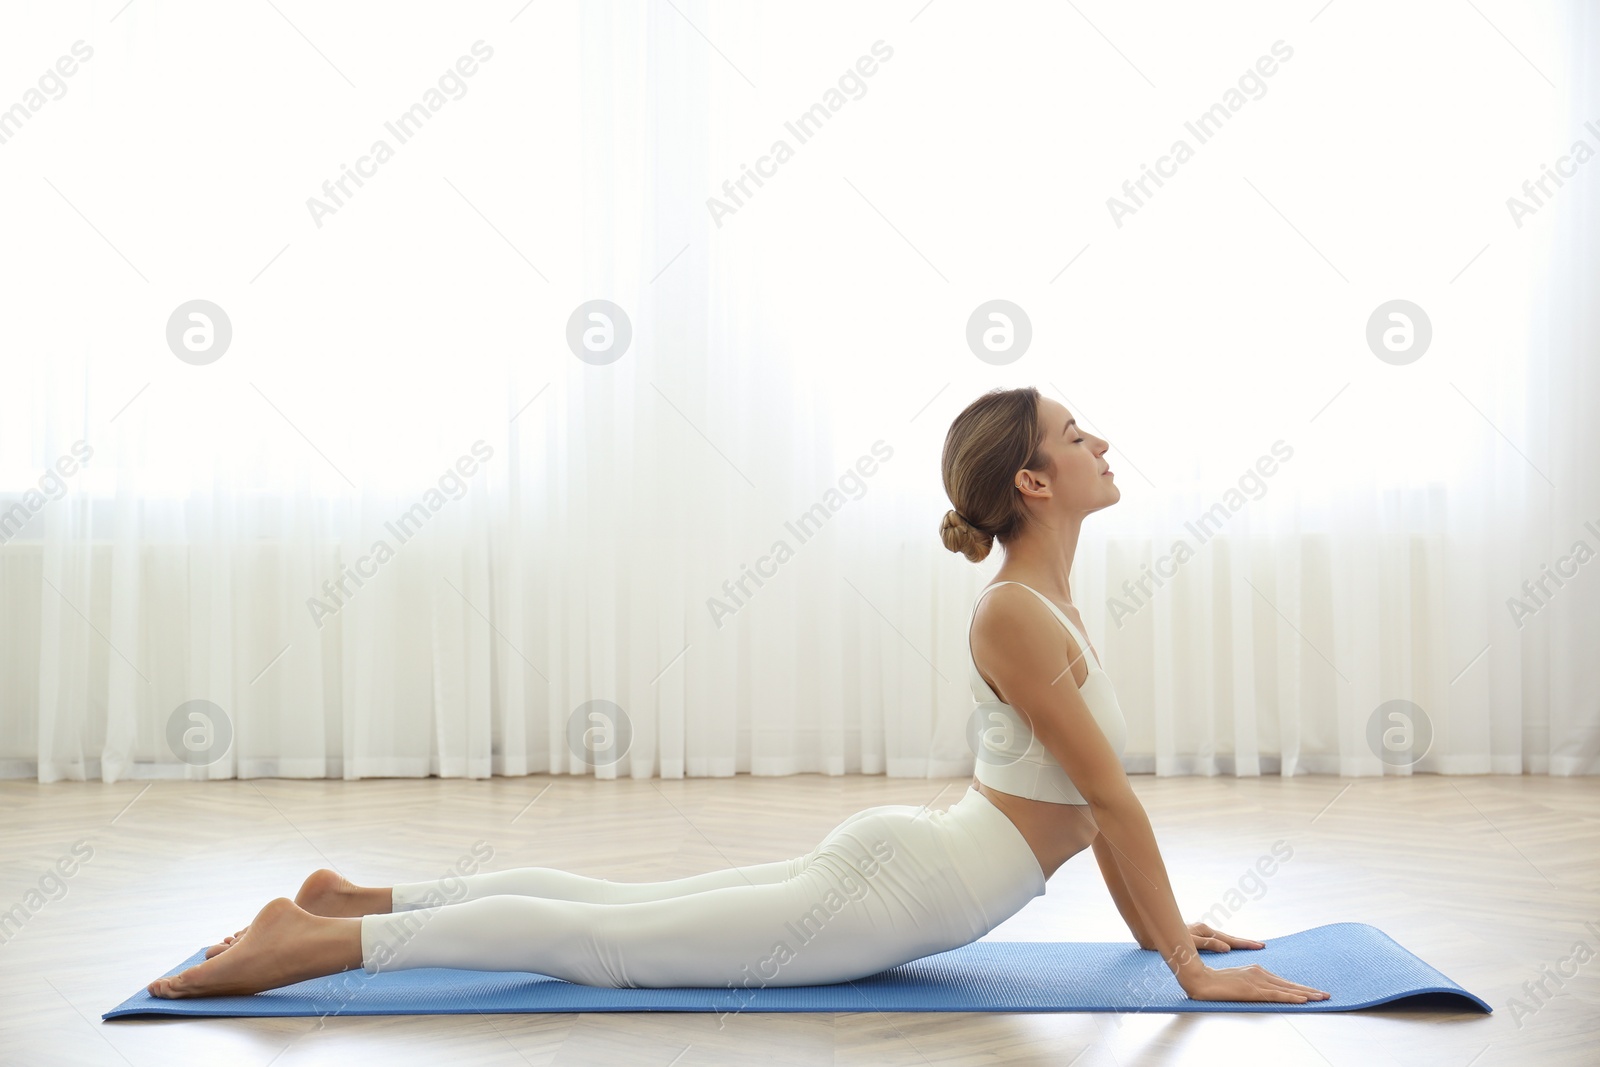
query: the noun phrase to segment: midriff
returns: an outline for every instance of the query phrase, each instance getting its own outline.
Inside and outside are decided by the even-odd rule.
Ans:
[[[1071,805],[1032,800],[990,788],[974,778],[972,785],[1013,821],[1033,851],[1047,879],[1070,858],[1091,845],[1098,831],[1089,805]]]

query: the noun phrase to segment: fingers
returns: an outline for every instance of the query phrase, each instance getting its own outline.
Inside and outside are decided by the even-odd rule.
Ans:
[[[1312,994],[1298,991],[1285,985],[1275,985],[1269,988],[1268,996],[1274,1001],[1298,1003],[1303,1003],[1313,998]]]
[[[1268,981],[1271,988],[1305,999],[1327,999],[1331,994],[1316,988],[1294,982],[1267,970],[1253,963],[1249,969]]]
[[[1322,994],[1324,991],[1286,979],[1268,972],[1263,972],[1267,974],[1275,981],[1290,989],[1309,994]]]
[[[1208,938],[1196,937],[1197,948],[1204,948],[1219,952],[1228,952],[1235,948],[1252,949],[1265,948],[1264,944],[1246,939],[1220,933]]]
[[[1271,975],[1280,988],[1289,992],[1306,998],[1325,999],[1330,995],[1324,991],[1284,979],[1275,975]]]
[[[1245,948],[1264,948],[1264,942],[1229,934],[1215,930],[1203,924],[1195,924],[1197,933],[1203,934],[1224,940],[1232,947]]]

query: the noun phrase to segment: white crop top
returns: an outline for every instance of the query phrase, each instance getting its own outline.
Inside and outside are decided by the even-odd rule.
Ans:
[[[975,775],[980,782],[996,790],[1039,801],[1079,805],[1087,803],[1058,762],[1032,732],[1025,719],[1013,707],[1001,701],[984,680],[971,655],[969,619],[969,661],[971,665],[971,684],[979,719]],[[1021,582],[997,582],[982,590],[973,609],[990,590],[1004,584],[1017,584],[1035,594],[1073,634],[1090,662],[1086,679],[1079,691],[1114,751],[1121,755],[1126,746],[1126,724],[1109,677],[1101,669],[1087,639],[1047,597]]]

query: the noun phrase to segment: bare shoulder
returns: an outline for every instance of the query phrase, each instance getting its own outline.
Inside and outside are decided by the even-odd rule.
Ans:
[[[983,594],[973,619],[971,634],[971,645],[975,662],[991,682],[998,680],[1002,685],[1020,669],[1033,670],[1041,663],[1050,665],[1056,677],[1069,666],[1078,688],[1086,682],[1088,670],[1084,655],[1070,631],[1032,591],[1016,584],[1007,584],[992,588]],[[995,690],[1004,699],[1003,691]]]
[[[1118,757],[1081,693],[1089,669],[1070,631],[1040,599],[1024,587],[1006,586],[991,590],[977,608],[972,639],[974,662],[999,698],[1022,714],[1040,743],[1057,761],[1075,787],[1091,806],[1100,806],[1126,792],[1127,782]]]

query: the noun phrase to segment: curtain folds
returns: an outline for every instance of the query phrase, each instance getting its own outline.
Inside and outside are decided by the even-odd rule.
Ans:
[[[1107,9],[1091,34],[1073,12],[762,10],[738,3],[578,4],[412,13],[374,43],[354,13],[296,12],[297,28],[143,1],[121,12],[40,14],[26,29],[27,63],[86,39],[95,56],[3,146],[6,192],[41,205],[8,240],[0,470],[0,777],[58,779],[822,775],[958,776],[972,771],[967,621],[1002,552],[975,567],[940,546],[940,448],[954,414],[989,387],[1034,384],[1109,441],[1123,501],[1085,522],[1072,593],[1130,721],[1126,768],[1161,775],[1593,774],[1600,770],[1600,482],[1597,162],[1516,227],[1501,203],[1578,138],[1600,148],[1600,30],[1592,5],[1565,2],[1501,16],[1538,76],[1494,35],[1461,36],[1460,56],[1405,57],[1337,7],[1305,26],[1227,24],[1173,7],[1171,37]],[[1114,226],[1104,204],[1282,36],[1296,56],[1136,213]],[[1002,367],[975,357],[964,336],[973,307],[1002,296],[1028,309],[1033,349]],[[1414,363],[1384,361],[1362,336],[1377,307],[1400,298],[1425,308],[1433,337]],[[183,359],[169,327],[198,298],[226,314],[232,340],[212,363]],[[1420,760],[1386,760],[1373,745],[1398,700],[1432,737]],[[1430,93],[1477,80],[1509,113],[1445,116]],[[726,192],[781,140],[793,152],[731,204]],[[1392,116],[1414,122],[1415,150],[1379,148]],[[382,140],[392,156],[328,194]],[[820,102],[826,121],[803,141],[789,127]]]

